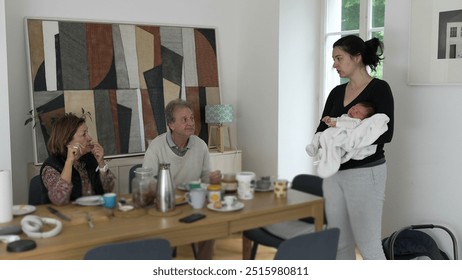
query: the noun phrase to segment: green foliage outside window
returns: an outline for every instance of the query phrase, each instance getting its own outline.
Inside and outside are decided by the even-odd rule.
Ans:
[[[360,0],[342,0],[342,14],[341,29],[342,31],[359,30],[360,20]],[[372,0],[372,20],[371,24],[372,28],[384,27],[385,4],[385,0]],[[372,76],[380,78],[383,76],[383,65],[381,64],[377,67],[376,71],[371,73]],[[373,32],[372,36],[384,41],[384,35],[382,31],[378,32]]]
[[[355,30],[359,30],[359,25],[360,19],[359,21],[360,11],[360,0],[342,0],[342,31]],[[385,0],[372,0],[372,27],[384,27],[384,22]]]

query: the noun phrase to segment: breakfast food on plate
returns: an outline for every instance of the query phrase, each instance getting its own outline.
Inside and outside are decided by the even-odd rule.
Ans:
[[[185,201],[185,198],[182,196],[176,196],[176,204],[177,204],[181,203]]]
[[[222,202],[220,201],[216,201],[213,203],[213,207],[217,209],[223,208],[222,207]]]

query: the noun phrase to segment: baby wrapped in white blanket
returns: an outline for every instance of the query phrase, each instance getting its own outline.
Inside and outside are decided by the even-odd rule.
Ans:
[[[362,120],[358,120],[359,124],[355,128],[339,127],[330,127],[324,131],[316,133],[311,144],[307,145],[306,151],[310,156],[319,158],[319,162],[317,166],[318,175],[324,179],[334,174],[338,171],[341,164],[351,159],[360,160],[375,153],[377,146],[372,144],[388,129],[387,123],[390,121],[386,114],[377,113],[368,118]]]

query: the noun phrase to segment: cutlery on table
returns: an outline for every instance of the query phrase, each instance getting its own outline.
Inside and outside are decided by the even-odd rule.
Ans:
[[[92,218],[91,214],[87,212],[86,214],[88,226],[91,228],[95,227],[94,226],[92,219]]]
[[[57,210],[57,209],[54,208],[49,206],[48,208],[47,206],[48,211],[53,214],[62,219],[67,221],[71,221],[71,219]]]

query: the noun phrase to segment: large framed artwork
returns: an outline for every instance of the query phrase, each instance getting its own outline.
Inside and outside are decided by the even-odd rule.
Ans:
[[[119,23],[75,21],[56,19],[46,19],[26,18],[27,50],[30,73],[30,88],[33,110],[37,123],[34,128],[35,162],[40,165],[48,156],[46,145],[50,133],[52,121],[66,113],[86,114],[89,132],[95,140],[102,144],[108,157],[115,157],[144,154],[150,140],[167,130],[164,114],[165,105],[171,100],[181,98],[192,103],[196,121],[196,134],[207,143],[208,131],[205,121],[205,106],[209,104],[220,104],[220,98],[216,33],[214,28],[207,28]]]
[[[462,1],[458,0],[411,0],[411,9],[410,44],[408,75],[408,83],[411,85],[462,85]]]

